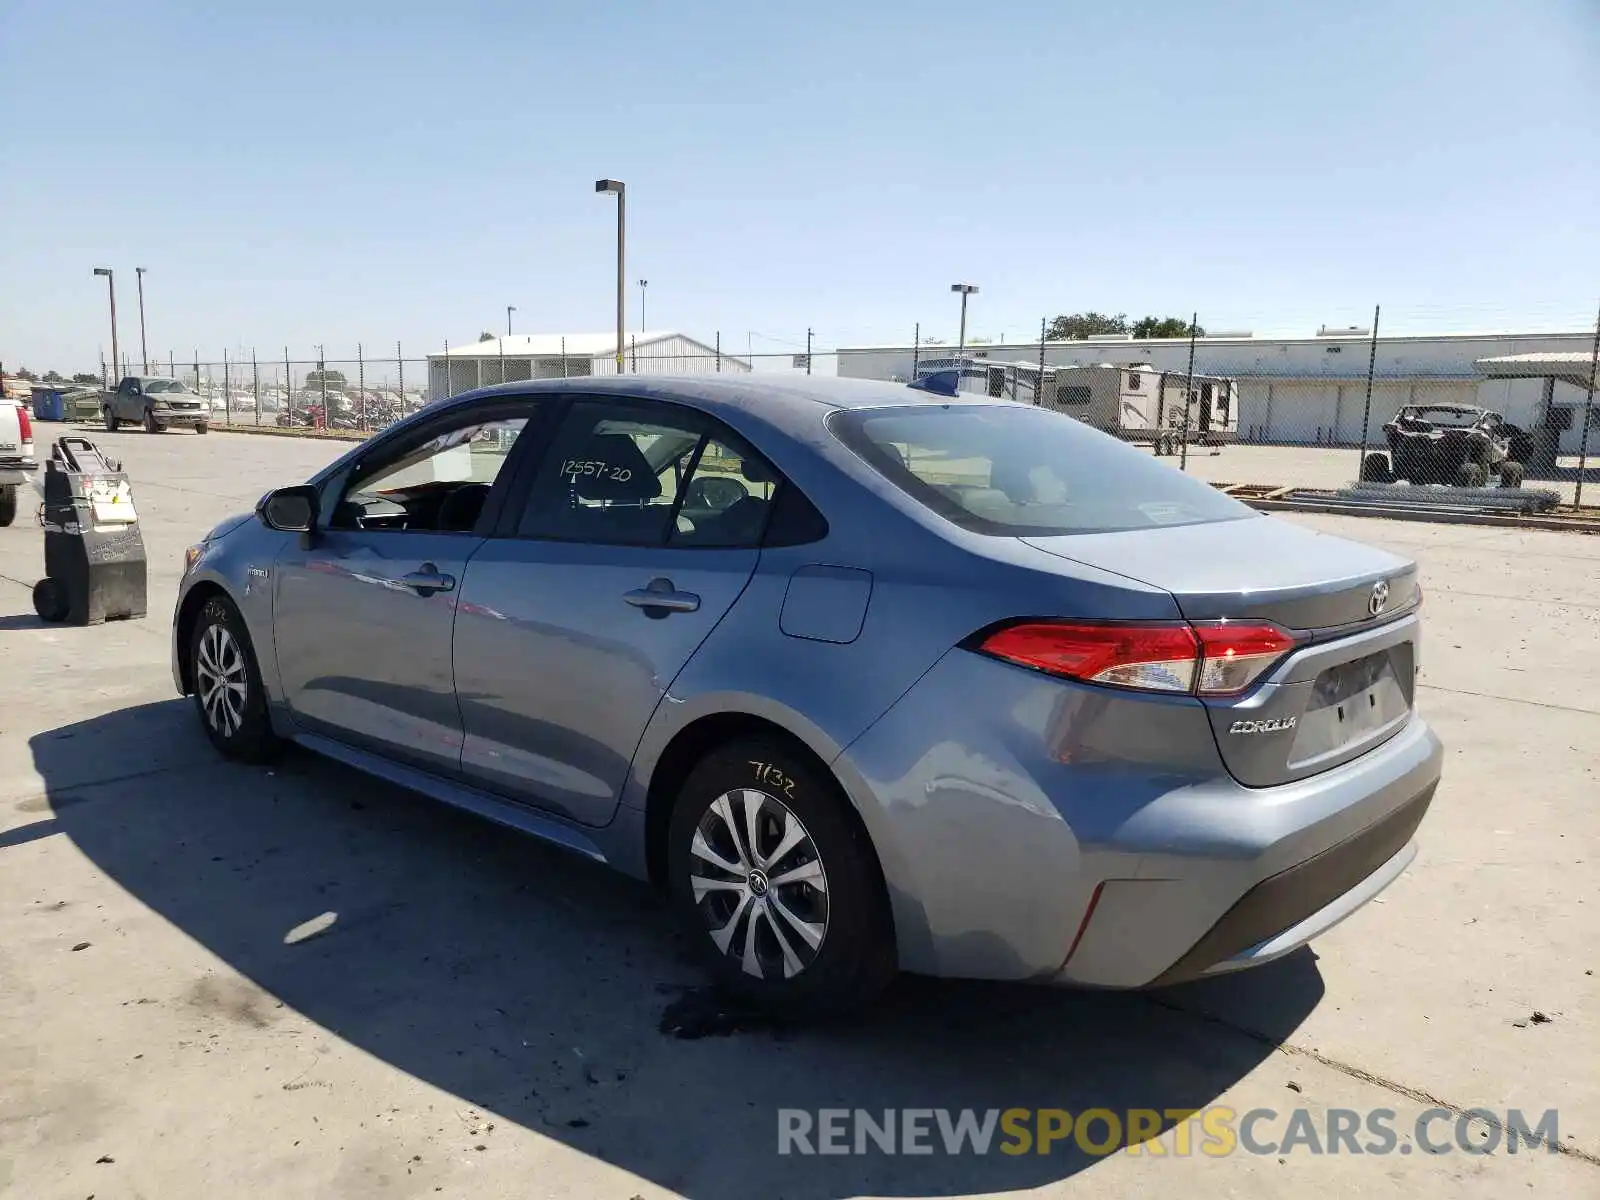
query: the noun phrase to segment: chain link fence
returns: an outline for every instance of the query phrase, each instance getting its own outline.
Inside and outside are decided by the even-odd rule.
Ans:
[[[681,335],[626,335],[620,357],[613,335],[512,335],[409,352],[401,344],[336,353],[326,346],[303,353],[169,354],[149,364],[150,372],[175,376],[200,395],[215,425],[373,433],[437,400],[482,387],[540,379],[635,375],[841,376],[912,383],[1055,409],[1135,444],[1210,482],[1331,489],[1391,481],[1477,486],[1538,481],[1573,503],[1585,482],[1600,496],[1600,413],[1595,412],[1593,381],[1600,331],[1543,335],[1374,335],[1380,313],[1366,326],[1324,328],[1305,338],[1207,332],[1195,321],[1194,336],[1138,338],[1128,334],[1053,340],[1043,320],[1032,341],[973,339],[965,344],[924,339],[919,325],[902,344],[843,346],[810,330],[781,337],[745,332],[698,340]],[[108,364],[101,364],[108,388],[116,385]]]

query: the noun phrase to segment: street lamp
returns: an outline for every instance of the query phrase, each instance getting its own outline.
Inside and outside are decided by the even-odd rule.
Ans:
[[[595,193],[610,193],[615,195],[617,200],[617,275],[616,298],[616,369],[619,376],[624,372],[625,225],[625,186],[622,181],[602,179],[595,182]]]
[[[958,344],[958,360],[964,359],[964,353],[968,296],[979,293],[979,286],[963,283],[953,283],[950,289],[953,293],[959,293],[961,297],[960,329]],[[961,365],[958,369],[965,373],[965,367]]]
[[[143,363],[143,369],[146,374],[150,372],[148,351],[146,341],[145,318],[145,312],[142,281],[146,269],[142,267],[136,267],[140,322],[141,352]]]
[[[512,333],[512,314],[518,309],[513,304],[506,306],[506,329],[508,338]]]
[[[638,285],[641,290],[641,325],[640,330],[641,334],[645,332],[646,328],[646,291],[648,284],[648,280],[642,278],[638,280]]]
[[[114,273],[112,269],[95,267],[93,271],[93,276],[103,276],[107,278],[110,307],[112,347],[113,374],[119,369],[117,365],[119,358],[119,354],[114,283]]]

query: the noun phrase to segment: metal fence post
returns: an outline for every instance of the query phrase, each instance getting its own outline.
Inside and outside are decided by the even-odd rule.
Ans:
[[[259,368],[256,351],[253,347],[251,356],[252,366],[252,379],[254,423],[259,428],[260,420],[260,391]]]
[[[1187,457],[1193,388],[1194,365],[1196,348],[1198,312],[1192,315],[1185,396],[1182,438],[1180,452],[1180,471],[1186,471]]]
[[[283,413],[285,426],[292,426],[294,419],[294,411],[292,373],[288,347],[285,345],[284,356],[284,386],[285,406]]]
[[[1047,318],[1041,316],[1041,331],[1039,357],[1039,371],[1037,388],[1035,398],[1036,405],[1043,405],[1045,396],[1046,339],[1048,327]]]
[[[198,350],[196,347],[193,352],[193,368],[195,388],[198,393],[201,389],[200,366],[198,356]]]
[[[358,343],[357,351],[358,355],[358,394],[359,398],[358,411],[358,424],[363,431],[367,429],[365,383],[364,378],[364,355],[362,343]]]
[[[568,366],[566,340],[563,334],[560,342],[562,369],[562,379],[568,378]]]
[[[638,374],[637,347],[637,342],[636,335],[630,335],[630,351],[631,373]]]
[[[173,351],[169,350],[169,377],[176,378],[174,355]]]
[[[812,329],[808,327],[807,331],[806,354],[806,373],[808,376],[812,374],[812,351],[813,333]]]
[[[402,418],[406,415],[404,380],[404,363],[401,342],[397,339],[396,346],[397,376],[397,391],[399,402],[399,409],[398,416]]]
[[[1375,305],[1369,352],[1369,363],[1366,384],[1362,439],[1358,469],[1357,482],[1364,482],[1364,476],[1361,469],[1364,465],[1369,439],[1369,429],[1375,370],[1375,363],[1381,311],[1381,305]]]
[[[453,383],[448,339],[444,339],[444,358],[443,365],[445,372],[445,395],[448,399],[453,393]]]
[[[920,321],[914,324],[913,351],[913,357],[911,369],[912,382],[916,381],[920,355]]]
[[[1597,383],[1597,369],[1600,369],[1600,314],[1597,314],[1595,337],[1591,357],[1591,368],[1584,410],[1584,416],[1579,451],[1579,464],[1574,503],[1575,508],[1581,507],[1584,478],[1587,470],[1587,441],[1590,428],[1591,414]]]
[[[715,351],[716,355],[715,366],[716,373],[720,373],[722,369],[722,361],[720,337],[720,329],[715,334]]]
[[[231,426],[231,408],[230,377],[228,351],[224,347],[223,356],[223,392],[225,423]]]

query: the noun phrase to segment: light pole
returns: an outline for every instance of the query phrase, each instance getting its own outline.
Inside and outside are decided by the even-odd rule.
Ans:
[[[513,304],[506,306],[506,329],[507,337],[511,336],[512,332],[512,314],[518,309]]]
[[[641,323],[640,330],[641,334],[645,332],[646,328],[646,290],[648,286],[648,280],[642,278],[637,281],[641,291]]]
[[[108,282],[108,291],[110,306],[113,372],[118,371],[119,354],[114,283],[114,273],[111,268],[93,268],[93,275],[106,277]]]
[[[141,267],[136,267],[136,271],[140,320],[141,350],[143,369],[146,374],[150,372],[148,351],[146,341],[145,314],[142,280],[147,269]]]
[[[603,179],[595,181],[595,192],[600,193],[610,193],[616,195],[617,205],[617,271],[616,294],[616,371],[619,376],[624,373],[625,236],[625,186],[622,181]]]
[[[979,293],[979,286],[963,283],[953,283],[950,290],[961,295],[961,305],[958,347],[958,369],[964,378],[965,372],[964,363],[959,362],[964,358],[968,296]]]

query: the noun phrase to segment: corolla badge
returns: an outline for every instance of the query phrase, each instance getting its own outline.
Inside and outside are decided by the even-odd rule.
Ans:
[[[1230,734],[1257,734],[1279,732],[1292,729],[1296,726],[1297,718],[1293,716],[1276,718],[1251,720],[1238,720],[1233,722],[1229,729]]]

